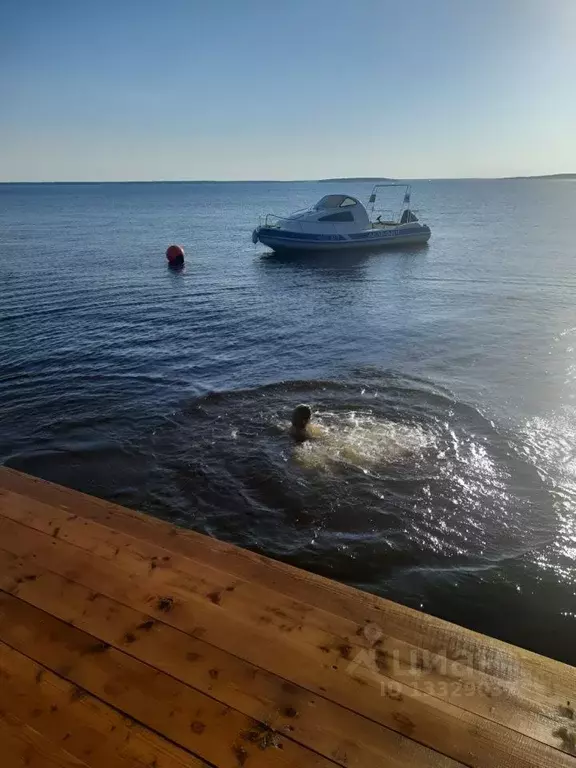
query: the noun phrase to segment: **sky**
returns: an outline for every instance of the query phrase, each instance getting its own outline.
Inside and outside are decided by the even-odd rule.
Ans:
[[[0,181],[247,179],[307,179],[347,176],[383,176],[403,178],[484,177],[576,172],[576,0],[208,0],[0,0]]]

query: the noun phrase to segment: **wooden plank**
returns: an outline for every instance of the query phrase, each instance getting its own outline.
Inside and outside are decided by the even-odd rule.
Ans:
[[[384,696],[370,675],[364,679],[365,684],[321,662],[317,656],[312,657],[301,652],[301,647],[288,641],[285,649],[265,635],[266,630],[255,632],[210,601],[189,600],[187,594],[175,593],[168,612],[158,605],[158,593],[151,592],[139,575],[136,579],[109,561],[104,561],[65,542],[4,519],[0,523],[0,539],[2,546],[29,557],[40,566],[74,579],[96,592],[101,592],[127,605],[131,605],[193,635],[202,627],[203,639],[291,680],[305,688],[335,701],[465,764],[476,766],[570,766],[574,768],[574,759],[565,754],[513,731],[461,710],[452,705],[424,694],[412,698],[409,689],[402,687],[391,697]]]
[[[9,713],[4,711],[0,711],[0,751],[2,768],[66,768],[87,768],[87,764],[77,759],[61,748],[51,743],[27,724],[20,721]]]
[[[0,593],[0,640],[40,664],[181,746],[220,768],[234,768],[247,761],[256,768],[284,768],[291,765],[307,768],[330,768],[334,763],[302,747],[281,733],[265,742],[252,740],[249,734],[262,732],[261,724],[166,675],[129,655],[114,648],[101,652],[96,638],[59,620],[11,595]]]
[[[105,558],[114,560],[117,565],[139,570],[145,576],[150,568],[169,566],[174,570],[189,574],[188,588],[199,594],[222,591],[228,605],[234,608],[234,602],[244,599],[244,606],[238,608],[244,617],[249,617],[253,606],[266,602],[273,595],[277,606],[284,615],[278,616],[278,612],[269,617],[270,623],[286,627],[286,620],[300,623],[303,618],[302,612],[311,609],[308,604],[288,599],[265,587],[245,581],[231,581],[227,573],[189,558],[164,555],[167,551],[154,544],[134,538],[99,524],[92,525],[87,530],[85,520],[48,505],[41,504],[22,496],[9,494],[0,508],[1,514],[40,530],[51,534],[57,531],[58,537]],[[300,629],[299,638],[312,627],[328,629],[336,636],[344,637],[348,633],[355,635],[350,641],[361,648],[373,646],[362,631],[358,636],[358,625],[347,618],[340,620],[323,610],[307,612],[305,625]],[[484,683],[489,684],[491,680],[507,682],[512,674],[511,667],[518,667],[518,660],[513,656],[514,649],[509,648],[510,654],[505,664],[485,664],[493,674],[482,672]],[[399,639],[394,645],[394,650],[404,649],[407,662],[412,652],[420,649]],[[570,679],[576,684],[576,671],[571,668],[563,669],[563,680]],[[458,658],[458,668],[469,666],[474,669],[474,663],[466,664],[469,659]],[[382,635],[377,646],[386,652],[385,641],[393,639]]]
[[[123,518],[128,520],[131,525],[135,525],[138,531],[130,530],[131,533],[141,533],[143,529],[147,532],[143,539],[149,538],[157,540],[163,538],[159,535],[162,534],[171,539],[171,546],[178,548],[182,542],[187,543],[189,535],[194,542],[208,542],[208,548],[217,547],[218,558],[224,558],[228,564],[237,554],[238,561],[247,563],[249,567],[256,566],[257,570],[262,567],[262,563],[268,562],[263,559],[242,551],[228,545],[221,545],[217,542],[197,535],[185,533],[181,536],[167,533],[165,525],[156,521],[151,521],[137,514],[107,504],[103,502],[97,502],[95,506],[102,505],[102,508],[98,510],[98,517],[102,522],[102,510],[107,509],[106,515],[110,516],[110,508],[117,509]],[[337,595],[336,601],[331,604],[329,599],[323,601],[325,606],[327,602],[336,612],[346,613],[344,607],[347,601],[351,609],[360,604],[361,606],[364,598],[375,601],[377,605],[388,602],[379,600],[370,596],[366,596],[348,588],[343,588],[345,593],[343,597],[338,585],[332,586],[330,582],[316,577],[310,577],[316,586],[313,590],[308,590],[311,594],[310,602],[312,603],[318,600],[318,594],[326,587],[328,593]],[[538,685],[544,689],[553,689],[554,677],[560,678],[562,673],[567,669],[573,671],[564,665],[560,665],[532,654],[527,653],[528,661],[535,660],[536,668],[540,663],[544,669],[543,682],[538,681]],[[300,572],[280,564],[273,564],[269,567],[273,569],[280,565],[281,575],[286,577],[288,587],[282,586],[282,591],[287,594],[290,594],[290,580],[297,583],[300,576]],[[421,629],[425,631],[429,618],[432,623],[437,622],[444,625],[443,623],[412,611],[419,619]],[[462,633],[469,638],[475,637],[475,633],[468,633],[463,629]],[[510,647],[504,644],[494,641],[496,645],[509,649]],[[76,499],[77,495],[64,490],[65,495],[68,494]],[[567,687],[568,691],[573,690],[571,681],[570,679]],[[63,489],[56,488],[56,495],[62,492]],[[349,598],[353,596],[358,598],[353,603]],[[304,575],[304,581],[305,583],[309,575]],[[550,680],[546,678],[548,674],[552,680],[552,686]],[[566,742],[570,745],[570,739],[566,737]],[[320,590],[318,587],[318,582],[323,586]],[[272,579],[276,578],[276,574],[272,574]],[[85,497],[90,502],[96,501]],[[399,605],[400,611],[405,610]],[[149,532],[154,530],[154,536]],[[322,599],[327,595],[321,594]],[[46,484],[39,483],[40,487]],[[267,583],[271,583],[270,577]],[[80,505],[83,509],[85,504]],[[302,582],[300,582],[299,589],[302,585]],[[561,709],[567,710],[566,706]],[[243,573],[250,569],[248,567]],[[231,570],[227,566],[226,570]],[[487,642],[491,644],[492,640]],[[477,650],[477,646],[473,647]]]
[[[495,667],[500,676],[486,674],[460,661],[426,653],[395,638],[379,635],[376,649],[368,641],[370,634],[349,620],[295,601],[259,585],[230,578],[228,574],[179,555],[165,554],[168,550],[17,494],[8,493],[0,504],[0,514],[42,531],[113,562],[116,567],[125,569],[159,592],[190,591],[193,597],[219,596],[220,605],[233,612],[243,621],[279,634],[276,641],[284,644],[288,632],[291,641],[309,645],[316,657],[320,648],[322,662],[327,666],[342,665],[342,653],[347,657],[349,674],[364,683],[367,673],[376,673],[394,696],[400,692],[396,682],[420,692],[426,692],[548,744],[562,748],[563,741],[553,734],[566,723],[564,711],[576,691],[576,678],[571,667],[563,677],[563,692],[549,690],[522,672],[520,662]],[[386,676],[382,676],[378,667],[382,659],[387,659]],[[168,583],[161,580],[171,573]],[[354,659],[360,659],[363,664],[354,664]]]
[[[15,593],[21,599],[81,629],[102,641],[126,652],[251,717],[268,725],[271,730],[289,734],[291,738],[344,766],[385,764],[391,768],[419,768],[424,765],[446,768],[457,768],[460,764],[394,732],[261,669],[206,643],[112,600],[101,594],[95,599],[92,590],[28,563],[6,562],[5,553],[0,552],[0,572],[13,579]],[[31,567],[36,578],[23,578],[31,575]]]
[[[388,637],[396,638],[421,650],[431,656],[471,666],[479,671],[500,670],[500,676],[506,679],[520,664],[524,673],[519,685],[526,686],[529,697],[538,697],[538,692],[548,692],[559,701],[558,708],[564,706],[574,688],[575,676],[574,668],[485,636],[392,602],[247,551],[237,547],[191,531],[173,527],[158,519],[5,468],[0,468],[0,486],[51,504],[84,518],[110,525],[115,529],[157,544],[244,579],[264,583],[277,592],[330,612],[346,617],[360,625],[373,624],[385,634],[374,646],[384,651]]]
[[[88,766],[114,768],[201,768],[207,764],[179,748],[70,683],[4,644],[0,642],[0,711],[7,712],[22,723],[31,724],[36,732]]]

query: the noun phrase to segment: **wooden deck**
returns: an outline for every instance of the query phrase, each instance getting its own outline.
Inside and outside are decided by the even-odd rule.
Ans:
[[[406,608],[152,518],[6,469],[0,469],[0,765],[33,767],[160,768],[215,766],[222,768],[325,768],[342,767],[439,768],[576,768],[576,670]]]

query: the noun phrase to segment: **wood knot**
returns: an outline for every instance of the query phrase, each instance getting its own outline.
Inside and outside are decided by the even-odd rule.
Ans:
[[[217,605],[220,605],[221,601],[221,593],[217,591],[215,591],[208,594],[207,597],[211,602]]]
[[[137,629],[148,631],[154,626],[155,622],[153,619],[148,619],[138,625]]]
[[[160,597],[157,602],[157,609],[163,612],[169,612],[173,607],[174,601],[172,597]]]
[[[93,645],[88,649],[88,653],[101,653],[107,651],[110,647],[108,643],[102,641],[97,643]]]
[[[407,735],[410,735],[415,728],[415,725],[412,720],[402,713],[400,712],[393,712],[393,718]]]
[[[344,644],[337,647],[341,657],[346,660],[351,660],[351,655],[353,650],[351,646],[346,644]]]

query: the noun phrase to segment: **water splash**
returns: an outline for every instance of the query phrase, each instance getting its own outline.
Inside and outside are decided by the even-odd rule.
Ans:
[[[294,457],[302,466],[315,468],[326,471],[335,471],[342,465],[360,470],[367,474],[376,472],[392,464],[409,460],[416,460],[423,451],[434,443],[434,436],[418,425],[403,424],[379,418],[370,410],[352,410],[347,413],[341,412],[322,411],[316,414],[314,423],[309,426],[310,439],[294,447]]]

